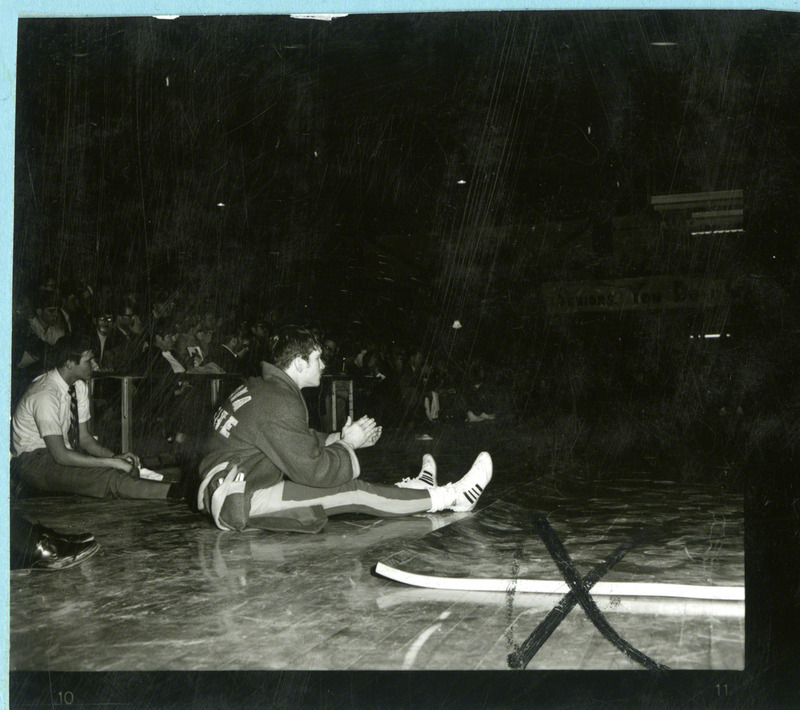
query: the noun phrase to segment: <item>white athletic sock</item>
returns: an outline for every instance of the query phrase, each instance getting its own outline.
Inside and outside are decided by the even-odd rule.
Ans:
[[[451,484],[447,484],[443,486],[439,486],[429,489],[431,500],[431,509],[427,512],[438,512],[449,509],[456,504],[457,495]]]

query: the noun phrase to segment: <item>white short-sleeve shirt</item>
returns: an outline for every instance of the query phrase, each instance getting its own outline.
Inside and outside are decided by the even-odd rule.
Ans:
[[[66,448],[71,448],[69,443],[70,411],[70,401],[69,388],[56,368],[34,379],[16,407],[12,422],[12,438],[13,448],[16,455],[37,450],[45,447],[44,437],[62,434]],[[78,407],[78,418],[81,423],[89,420],[91,416],[87,383],[79,379],[75,384]]]

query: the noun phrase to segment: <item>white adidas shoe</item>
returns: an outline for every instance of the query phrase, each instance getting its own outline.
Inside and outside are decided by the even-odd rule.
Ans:
[[[491,479],[493,471],[492,459],[488,452],[481,452],[476,459],[468,473],[458,481],[438,488],[430,489],[432,505],[430,512],[436,512],[447,509],[457,512],[468,512],[472,510]]]
[[[473,509],[482,493],[492,478],[493,470],[493,462],[488,452],[481,452],[476,459],[468,473],[455,483],[451,484],[456,494],[456,503],[449,508],[456,512],[467,512]]]
[[[423,457],[421,470],[416,478],[407,477],[395,484],[397,487],[413,489],[427,489],[437,487],[437,470],[436,463],[432,455],[426,453]]]

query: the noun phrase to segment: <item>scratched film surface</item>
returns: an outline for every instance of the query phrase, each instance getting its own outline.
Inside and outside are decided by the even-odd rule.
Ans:
[[[775,475],[750,463],[766,452],[797,447],[798,331],[796,200],[800,167],[795,88],[800,80],[800,20],[785,13],[636,11],[355,15],[326,22],[273,17],[21,19],[19,26],[13,299],[51,279],[91,284],[97,294],[136,293],[144,313],[164,299],[174,299],[178,319],[206,312],[250,322],[307,321],[343,344],[413,351],[461,385],[480,367],[498,419],[470,424],[448,388],[441,391],[442,416],[434,423],[398,399],[383,406],[384,440],[363,458],[365,477],[384,483],[416,472],[423,452],[435,453],[446,481],[464,472],[479,450],[491,450],[497,472],[480,505],[499,504],[494,518],[376,520],[354,516],[331,520],[321,535],[223,534],[189,511],[134,502],[39,498],[13,502],[23,512],[55,527],[91,529],[103,544],[99,555],[63,575],[11,574],[11,669],[19,670],[499,669],[557,601],[406,588],[371,574],[374,563],[408,548],[438,574],[561,579],[524,511],[542,511],[583,575],[645,524],[659,529],[610,569],[607,580],[742,585],[744,577],[744,490],[746,481]],[[603,606],[603,613],[622,637],[663,664],[686,669],[741,669],[745,660],[742,616]],[[531,669],[631,669],[639,667],[602,637],[580,608],[574,608],[527,667]],[[141,435],[135,445],[153,454],[163,442]],[[115,413],[102,436],[120,437]]]

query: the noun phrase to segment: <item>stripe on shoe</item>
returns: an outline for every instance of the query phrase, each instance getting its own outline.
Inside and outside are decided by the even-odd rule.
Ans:
[[[465,492],[465,495],[471,503],[475,503],[480,496],[483,490],[479,484],[476,484],[475,486]]]

